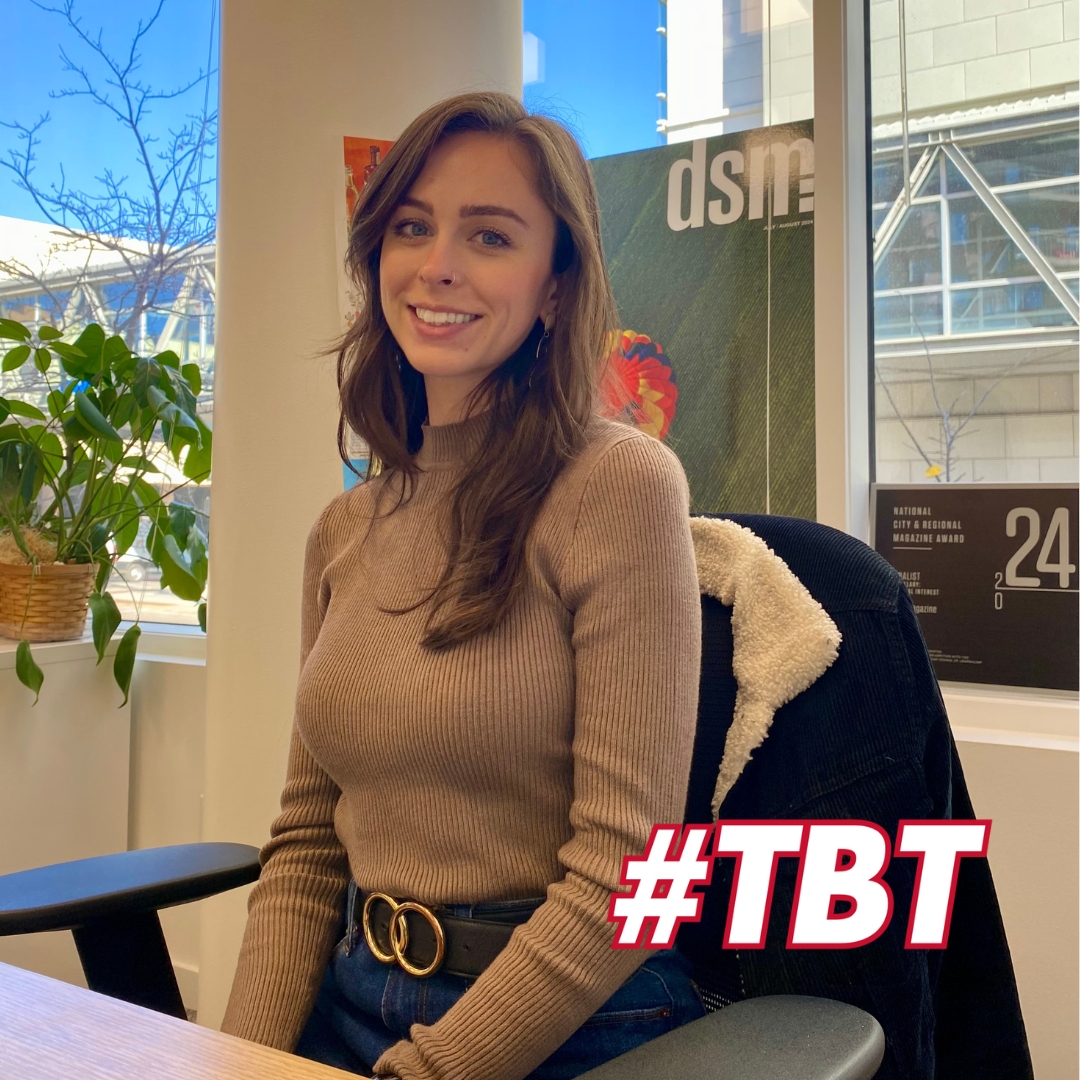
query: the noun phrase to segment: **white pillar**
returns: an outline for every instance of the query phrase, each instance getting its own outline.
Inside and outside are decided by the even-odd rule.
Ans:
[[[522,14],[520,0],[304,0],[224,0],[221,45],[221,101],[212,545],[212,597],[209,610],[205,839],[263,843],[281,791],[298,668],[300,584],[305,537],[322,508],[343,486],[335,445],[337,409],[332,359],[318,356],[340,331],[336,286],[335,215],[344,174],[342,136],[393,139],[425,106],[466,88],[521,91]],[[223,1015],[245,920],[246,890],[238,890],[204,904],[200,969],[199,1020],[216,1027]]]
[[[816,0],[814,7],[815,224],[816,483],[818,520],[868,541],[869,537],[870,348],[867,317],[868,285],[865,72],[863,8],[861,0]]]

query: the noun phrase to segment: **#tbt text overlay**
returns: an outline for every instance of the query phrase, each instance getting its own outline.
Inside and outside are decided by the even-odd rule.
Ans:
[[[914,949],[946,948],[961,857],[986,857],[991,820],[901,820],[892,852],[888,834],[874,822],[848,820],[812,821],[718,821],[713,825],[655,825],[643,855],[624,857],[621,883],[633,889],[611,895],[608,920],[618,925],[612,948],[672,947],[679,924],[700,920],[703,898],[695,889],[710,882],[715,858],[734,857],[736,862],[723,942],[727,949],[764,949],[779,858],[796,856],[800,862],[786,947],[796,949],[843,949],[869,944],[884,932],[893,914],[893,893],[882,879],[892,855],[919,859],[904,946]],[[712,837],[712,854],[703,854]]]

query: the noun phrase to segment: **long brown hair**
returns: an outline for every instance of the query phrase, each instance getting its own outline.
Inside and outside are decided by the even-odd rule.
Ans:
[[[431,151],[442,139],[461,132],[482,131],[514,142],[531,160],[539,194],[557,220],[553,268],[559,279],[559,301],[554,325],[541,341],[539,324],[518,350],[484,380],[471,397],[470,412],[483,403],[489,418],[484,439],[457,482],[451,501],[447,566],[431,594],[424,644],[435,649],[460,642],[495,626],[510,608],[522,570],[526,536],[555,477],[583,443],[586,426],[596,407],[597,384],[615,309],[602,254],[597,197],[591,172],[576,140],[562,125],[548,118],[529,114],[514,96],[484,91],[453,96],[429,108],[408,126],[364,187],[352,216],[346,264],[360,296],[359,316],[342,340],[338,356],[338,382],[342,413],[338,431],[339,450],[346,461],[346,433],[350,428],[370,446],[369,478],[376,472],[401,475],[403,499],[411,491],[419,471],[415,458],[422,441],[427,408],[423,378],[401,353],[383,316],[379,286],[381,244],[391,216],[420,174]]]

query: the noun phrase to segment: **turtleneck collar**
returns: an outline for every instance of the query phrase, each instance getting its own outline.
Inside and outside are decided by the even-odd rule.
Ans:
[[[416,456],[416,463],[423,468],[456,464],[468,460],[481,444],[487,431],[488,411],[484,410],[466,420],[457,423],[432,427],[425,424],[422,428],[424,441]],[[510,373],[513,378],[523,380],[537,357],[540,342],[545,333],[544,325],[538,317],[526,338],[502,364],[501,369]]]
[[[459,422],[435,426],[423,425],[423,443],[416,456],[416,463],[423,468],[457,464],[468,460],[481,444],[486,433],[489,420],[489,412],[483,411]]]

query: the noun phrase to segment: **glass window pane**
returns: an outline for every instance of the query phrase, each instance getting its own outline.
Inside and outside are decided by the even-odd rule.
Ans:
[[[120,64],[111,71],[96,44],[100,30],[103,53],[125,56],[139,32],[139,12],[128,4],[77,5],[85,40],[66,19],[62,6],[21,5],[19,18],[5,22],[5,76],[20,90],[0,103],[0,152],[10,161],[10,151],[27,144],[25,126],[47,111],[52,118],[35,132],[33,170],[20,181],[5,169],[0,176],[0,316],[58,328],[68,344],[93,321],[142,357],[172,350],[183,364],[197,365],[201,388],[193,403],[198,419],[212,429],[214,282],[216,200],[216,77],[219,4],[214,0],[169,0],[138,40],[137,74]],[[109,588],[125,618],[140,617],[143,622],[197,623],[197,606],[164,589],[146,550],[147,522],[117,563]],[[182,467],[168,454],[159,425],[147,451],[161,471],[146,478],[166,502],[191,505],[204,532],[208,530],[210,483],[185,487]],[[49,390],[69,388],[76,380],[53,364],[45,375],[30,363],[0,375],[0,392],[46,409]],[[131,95],[139,119],[127,125],[90,96],[73,97],[62,92],[74,83],[64,54],[93,87],[112,96]],[[153,153],[140,164],[139,147],[147,144]]]
[[[972,190],[968,182],[957,169],[951,160],[946,158],[945,164],[946,180],[946,190],[950,193],[958,193],[969,192]]]
[[[640,362],[624,352],[652,348],[677,379],[678,398],[664,390],[661,405],[638,403],[639,391],[631,391],[637,416],[655,415],[654,433],[666,432],[682,458],[695,504],[813,516],[813,85],[812,0],[673,0],[643,4],[632,0],[524,0],[524,31],[543,43],[544,81],[526,85],[525,103],[543,110],[550,99],[581,133],[597,181],[605,245],[623,334],[612,362]],[[614,141],[619,109],[635,109],[637,141]],[[540,46],[527,38],[523,52],[530,74],[538,71]],[[768,403],[780,401],[780,369],[784,370],[783,409],[798,408],[797,430],[778,416],[796,416]],[[783,344],[783,365],[769,361],[779,342]]]
[[[1000,198],[1055,270],[1062,272],[1078,270],[1078,221],[1080,217],[1079,188],[1074,184],[1001,194]]]
[[[1009,238],[990,211],[975,195],[969,197],[948,200],[950,239],[951,276],[953,281],[975,281],[1006,277],[1031,276],[1035,274],[1033,267]]]
[[[1080,473],[1074,430],[1077,421],[1076,360],[1080,331],[1074,319],[943,151],[950,143],[960,149],[1076,297],[1080,146],[1077,99],[1061,91],[1080,77],[1080,52],[1060,46],[1062,67],[1048,61],[1050,52],[1017,33],[993,32],[985,4],[933,5],[933,27],[925,22],[925,10],[884,0],[870,0],[870,140],[875,200],[884,204],[881,161],[898,159],[906,136],[913,165],[926,145],[942,144],[940,164],[919,193],[936,195],[943,178],[948,219],[942,226],[940,263],[933,260],[930,230],[905,223],[892,248],[876,254],[874,311],[875,457],[878,478],[884,481],[1058,481]],[[1036,14],[1047,25],[1069,25],[1069,0],[1042,0]],[[942,293],[908,293],[908,280],[941,281]],[[875,206],[875,232],[885,215]],[[963,421],[962,437],[946,437]],[[917,329],[933,340],[924,349]],[[901,33],[905,41],[906,66],[900,54]]]
[[[556,114],[574,129],[592,158],[813,117],[813,25],[811,0],[790,0],[769,6],[766,0],[598,0],[523,0],[524,103],[531,109]],[[603,42],[604,55],[616,58],[614,63],[597,63],[597,42]]]
[[[1051,179],[1077,175],[1080,150],[1075,132],[1064,131],[1029,138],[962,145],[966,154],[986,181],[992,187]]]
[[[916,197],[929,196],[935,196],[941,194],[941,171],[943,155],[939,154],[931,167],[927,176],[917,193],[915,193]]]
[[[890,246],[878,262],[875,273],[875,288],[881,290],[917,286],[940,285],[942,280],[941,271],[940,215],[939,204],[913,206],[907,213]]]
[[[1072,321],[1062,305],[1042,281],[1029,283],[953,291],[951,298],[953,332],[959,334],[982,332],[994,330],[1067,325]]]
[[[874,316],[876,337],[880,339],[891,339],[940,335],[943,329],[942,296],[939,292],[889,296],[878,296],[875,300]]]
[[[752,4],[728,3],[723,6],[723,65],[722,72],[724,107],[733,111],[734,121],[746,127],[759,126],[762,122],[763,82],[764,67],[763,62],[762,22],[760,5]],[[669,87],[673,70],[669,68]],[[728,130],[738,130],[729,123]]]
[[[891,153],[887,155],[875,155],[873,159],[872,172],[872,201],[876,204],[883,203],[891,205],[903,189],[903,167],[901,155]]]
[[[524,41],[523,50],[524,104],[531,110],[554,114],[574,129],[589,156],[604,156],[658,145],[657,120],[662,114],[664,38],[656,29],[664,24],[664,7],[655,0],[606,0],[584,4],[571,0],[523,0]],[[599,42],[612,63],[596,62]]]

